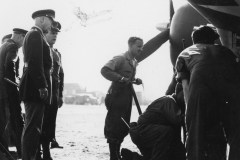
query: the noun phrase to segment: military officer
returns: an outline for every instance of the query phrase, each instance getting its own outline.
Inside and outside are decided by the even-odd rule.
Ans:
[[[20,82],[20,100],[24,102],[25,110],[25,123],[22,135],[22,160],[31,160],[36,158],[36,156],[40,140],[40,137],[42,129],[42,118],[43,120],[45,106],[51,104],[51,77],[52,59],[49,46],[44,35],[46,33],[50,30],[55,17],[55,11],[50,9],[46,10],[40,10],[33,13],[32,16],[35,22],[35,24],[27,34],[24,40],[23,48],[24,60],[24,70],[23,75]]]
[[[21,108],[19,98],[19,92],[16,85],[9,83],[4,79],[7,79],[15,83],[19,81],[19,71],[18,73],[19,66],[19,62],[18,51],[21,46],[22,48],[24,38],[27,31],[19,28],[14,28],[12,36],[8,38],[0,48],[0,115],[0,135],[3,135],[4,138],[1,137],[1,144],[8,150],[9,136],[12,136],[17,149],[18,157],[21,157],[21,136],[24,123],[21,113]],[[10,135],[7,132],[7,130],[10,131]]]
[[[53,26],[49,32],[45,34],[46,39],[50,47],[51,52],[53,59],[52,81],[52,102],[50,106],[45,108],[43,123],[42,141],[43,155],[43,159],[51,159],[51,157],[49,145],[51,141],[52,143],[51,147],[54,148],[62,148],[56,141],[55,134],[56,124],[56,120],[58,108],[62,106],[63,102],[62,94],[63,88],[63,72],[61,60],[61,55],[59,51],[58,53],[58,50],[53,48],[53,46],[56,42],[58,33],[60,32],[61,26],[59,22],[56,22],[56,25]]]
[[[110,157],[111,160],[116,160],[121,158],[119,153],[121,144],[128,133],[128,129],[123,122],[121,118],[124,118],[128,124],[130,120],[132,105],[132,81],[136,80],[136,84],[142,84],[142,79],[135,79],[136,70],[137,62],[135,58],[141,53],[143,45],[143,40],[138,37],[130,37],[128,41],[128,51],[120,55],[116,56],[111,60],[101,69],[101,73],[104,77],[112,82],[105,100],[105,102],[108,112],[105,121],[104,134],[107,139],[107,143],[109,143]]]

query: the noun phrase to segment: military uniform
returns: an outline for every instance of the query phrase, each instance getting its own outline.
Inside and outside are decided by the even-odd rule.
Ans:
[[[179,82],[184,79],[189,80],[189,88],[186,117],[186,123],[188,134],[186,150],[187,148],[187,158],[190,160],[195,160],[210,159],[214,160],[225,159],[226,155],[226,145],[225,134],[230,147],[229,159],[239,159],[240,155],[240,110],[239,106],[240,102],[240,76],[237,67],[236,56],[227,48],[223,46],[210,44],[195,44],[184,50],[179,56],[176,63],[177,78]],[[225,132],[222,131],[224,127]]]
[[[104,134],[109,144],[110,153],[110,157],[114,157],[114,154],[118,153],[119,155],[120,146],[124,139],[127,135],[129,130],[122,120],[121,117],[128,123],[130,122],[130,119],[132,107],[132,87],[133,87],[131,83],[127,84],[119,81],[124,77],[129,78],[132,82],[135,78],[137,62],[136,60],[131,58],[129,51],[123,54],[115,57],[111,60],[101,69],[101,73],[104,77],[112,82],[105,99],[105,104],[107,108],[108,112],[105,121]]]
[[[9,39],[1,46],[0,51],[0,115],[1,113],[0,120],[0,135],[3,137],[0,137],[0,142],[8,151],[8,144],[10,141],[9,136],[10,136],[8,131],[10,131],[10,134],[13,136],[15,144],[16,145],[19,157],[21,157],[21,136],[24,122],[21,113],[21,108],[19,98],[19,93],[17,88],[18,87],[11,84],[4,80],[4,78],[6,78],[10,80],[15,83],[16,83],[16,78],[19,76],[18,71],[19,65],[18,48],[17,44],[11,39]]]
[[[54,140],[55,138],[56,123],[57,113],[59,105],[58,103],[59,97],[62,97],[63,87],[63,83],[64,75],[61,60],[61,55],[59,51],[58,53],[58,50],[51,47],[51,53],[53,58],[53,62],[52,81],[52,102],[50,106],[45,109],[45,114],[43,124],[43,139],[44,139],[50,142]]]
[[[128,129],[124,123],[122,122],[121,117],[124,118],[127,123],[131,122],[130,121],[130,118],[132,106],[132,96],[131,85],[133,84],[127,84],[118,82],[122,77],[131,78],[129,79],[134,80],[135,75],[136,71],[136,64],[134,65],[132,60],[128,52],[125,52],[127,53],[115,57],[104,66],[109,68],[113,71],[111,72],[107,71],[103,69],[101,73],[104,77],[112,82],[105,100],[106,106],[108,110],[107,116],[105,122],[104,134],[108,141],[108,142],[121,143],[126,135],[128,134]]]
[[[42,127],[42,121],[44,113],[45,105],[50,104],[51,100],[51,89],[52,91],[51,82],[51,73],[50,73],[52,66],[52,58],[50,53],[50,49],[48,43],[47,43],[42,31],[39,27],[35,26],[27,33],[25,38],[23,46],[24,62],[24,70],[23,75],[20,82],[20,99],[24,102],[26,114],[25,124],[22,137],[23,156],[23,160],[29,160],[35,157],[39,144]],[[48,96],[46,100],[41,99],[39,91],[40,88],[47,88],[48,92]]]
[[[137,126],[131,127],[130,131],[130,135],[132,140],[137,146],[143,155],[143,160],[170,160],[168,159],[175,160],[173,159],[185,160],[186,158],[185,153],[185,149],[183,144],[181,141],[181,130],[180,126],[182,125],[182,119],[183,121],[181,110],[173,96],[167,95],[169,96],[164,96],[156,100],[148,106],[144,113],[140,115],[137,122]]]

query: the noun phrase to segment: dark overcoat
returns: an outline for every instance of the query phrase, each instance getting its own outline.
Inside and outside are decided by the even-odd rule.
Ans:
[[[51,103],[51,78],[52,58],[50,52],[50,48],[44,36],[42,31],[37,27],[34,26],[27,34],[25,38],[23,46],[24,62],[24,70],[20,83],[20,100],[27,102],[35,101],[36,102],[41,102],[42,100],[40,97],[39,89],[42,88],[47,88],[48,90],[48,97],[46,101],[47,105]]]
[[[8,136],[12,135],[19,154],[21,151],[20,147],[21,143],[21,135],[24,123],[21,114],[21,108],[19,100],[19,94],[18,90],[16,86],[11,84],[4,80],[5,77],[13,82],[16,82],[16,77],[20,76],[19,75],[18,72],[19,64],[18,49],[18,45],[11,39],[9,39],[1,46],[0,51],[0,135],[2,135],[2,141],[1,143],[5,146],[3,147],[7,147],[7,143],[10,143],[10,137]]]

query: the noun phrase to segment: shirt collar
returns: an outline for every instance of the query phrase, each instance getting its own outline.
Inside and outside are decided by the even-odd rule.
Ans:
[[[129,60],[134,61],[136,66],[138,65],[138,63],[136,59],[135,58],[131,58],[129,51],[126,51],[126,58]]]

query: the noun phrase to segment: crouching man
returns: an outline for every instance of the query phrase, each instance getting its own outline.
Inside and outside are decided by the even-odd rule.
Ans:
[[[184,120],[183,116],[185,106],[184,102],[184,98],[181,83],[176,85],[175,93],[171,95],[167,95],[160,98],[151,103],[147,108],[144,113],[139,116],[138,121],[130,124],[130,135],[132,140],[134,144],[136,144],[143,156],[141,156],[136,153],[124,148],[121,150],[121,154],[124,160],[137,160],[174,160],[176,159],[181,160],[186,160],[185,149],[183,144],[181,141],[181,126]]]

